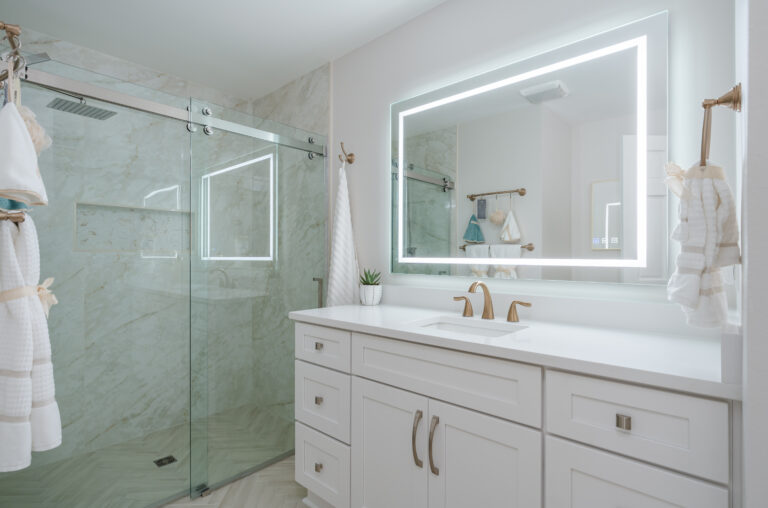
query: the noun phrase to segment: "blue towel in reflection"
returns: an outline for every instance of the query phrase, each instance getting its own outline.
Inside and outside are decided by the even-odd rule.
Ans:
[[[26,204],[16,201],[4,198],[0,198],[0,209],[8,211],[24,210],[30,208]]]
[[[478,220],[474,214],[470,218],[468,225],[464,234],[463,239],[468,242],[475,243],[484,243],[484,236],[478,222]]]

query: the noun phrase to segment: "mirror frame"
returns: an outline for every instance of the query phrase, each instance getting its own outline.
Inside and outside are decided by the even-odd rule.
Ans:
[[[397,217],[397,263],[409,264],[494,265],[638,268],[647,267],[647,133],[648,33],[664,31],[665,37],[663,44],[665,61],[664,67],[668,83],[668,11],[659,13],[596,35],[517,62],[512,64],[391,105],[392,130],[391,147],[393,140],[397,139],[397,154],[390,154],[390,160],[397,160],[398,190]],[[404,121],[407,116],[540,76],[625,50],[635,50],[637,57],[637,98],[636,103],[637,205],[636,209],[637,251],[635,258],[604,259],[570,258],[477,258],[455,257],[411,257],[404,255],[404,187],[405,183],[404,142]]]

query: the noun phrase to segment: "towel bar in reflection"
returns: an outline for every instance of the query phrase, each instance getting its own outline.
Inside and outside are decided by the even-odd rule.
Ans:
[[[535,247],[533,243],[530,243],[526,244],[520,245],[521,249],[525,249],[529,251],[534,251]],[[465,244],[459,247],[459,249],[463,251],[466,251],[466,247],[472,244]]]
[[[515,189],[501,191],[498,191],[482,193],[472,194],[467,195],[467,198],[472,201],[479,197],[493,195],[513,194],[516,193],[521,196],[525,196],[526,192],[527,192],[525,188],[519,188]]]

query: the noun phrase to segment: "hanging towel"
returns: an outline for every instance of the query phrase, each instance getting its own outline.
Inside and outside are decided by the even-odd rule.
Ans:
[[[24,121],[36,152],[39,155],[44,150],[51,146],[52,142],[51,138],[37,120],[34,112],[27,107],[22,105],[18,109],[21,116]]]
[[[485,244],[475,244],[473,245],[466,245],[465,250],[467,257],[478,258],[489,258],[490,256],[489,245]],[[478,277],[488,277],[489,265],[469,265],[471,272]]]
[[[511,209],[507,214],[501,230],[500,237],[502,241],[512,243],[519,242],[521,239],[521,235],[518,224],[513,211]]]
[[[21,202],[28,205],[46,205],[48,201],[44,185],[38,167],[36,150],[26,125],[14,103],[10,102],[0,109],[0,165],[0,197]]]
[[[668,282],[668,298],[682,306],[689,324],[704,327],[718,327],[727,323],[727,303],[721,272],[721,268],[740,263],[740,253],[738,245],[739,235],[734,200],[721,168],[713,165],[701,166],[696,164],[684,173],[678,165],[667,164],[667,185],[680,199],[679,214],[680,222],[671,237],[681,243],[681,249],[676,261],[676,270]]]
[[[343,163],[338,172],[338,185],[336,197],[331,244],[331,253],[327,297],[327,305],[330,306],[354,304],[359,302],[359,273],[352,224],[349,194],[345,168]]]
[[[4,198],[0,198],[0,211],[11,212],[19,212],[28,209],[29,207],[23,203],[16,201]]]
[[[39,250],[36,231],[32,218],[28,217],[17,226],[7,221],[0,221],[0,331],[0,431],[0,472],[22,469],[31,465],[31,451],[44,451],[57,447],[61,442],[61,426],[58,406],[56,402],[50,344],[46,316],[48,308],[57,301],[48,289],[52,279],[47,280],[43,285],[39,285]]]
[[[479,225],[479,221],[473,213],[464,234],[463,239],[468,242],[475,243],[482,243],[485,241],[484,236],[481,229]]]
[[[492,244],[490,247],[490,254],[492,258],[517,258],[521,257],[521,249],[519,244]],[[515,265],[493,265],[494,271],[494,278],[501,279],[516,279],[518,278]]]

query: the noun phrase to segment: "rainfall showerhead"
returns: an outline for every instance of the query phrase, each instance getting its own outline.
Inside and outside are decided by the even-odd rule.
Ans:
[[[27,66],[36,64],[46,62],[51,60],[50,56],[45,52],[29,55],[25,55],[24,57]]]
[[[116,112],[92,106],[86,104],[84,100],[80,102],[58,98],[56,98],[46,105],[52,109],[67,112],[99,120],[105,120],[117,114]]]

